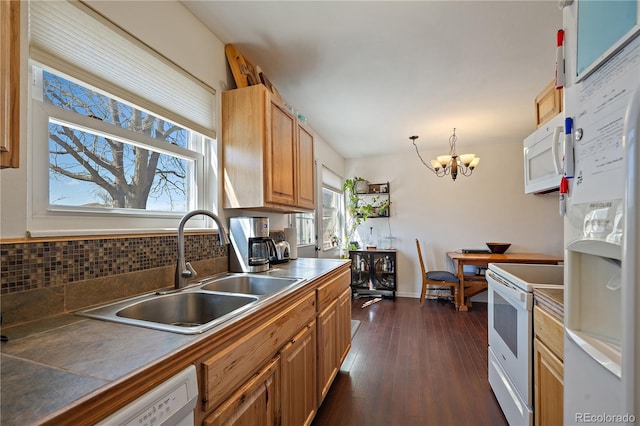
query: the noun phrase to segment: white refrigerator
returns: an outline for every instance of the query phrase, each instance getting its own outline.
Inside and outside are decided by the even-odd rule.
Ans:
[[[565,425],[589,423],[627,424],[640,422],[640,297],[639,203],[640,179],[639,171],[640,93],[640,8],[637,0],[621,1],[566,0],[559,3],[563,10],[564,45],[559,48],[558,73],[564,72],[565,118],[564,172],[568,182],[564,223],[565,263],[564,420]]]

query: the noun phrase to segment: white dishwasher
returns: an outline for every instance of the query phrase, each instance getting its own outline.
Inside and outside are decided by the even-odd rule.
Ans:
[[[96,425],[107,426],[124,425],[149,426],[194,426],[194,410],[197,404],[198,391],[196,370],[194,365],[187,368],[101,421]]]

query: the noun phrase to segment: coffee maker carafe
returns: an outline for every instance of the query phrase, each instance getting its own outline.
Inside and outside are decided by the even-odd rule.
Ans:
[[[231,217],[229,230],[232,244],[232,249],[229,254],[230,258],[230,271],[235,272],[260,272],[267,271],[270,266],[269,262],[270,258],[275,252],[275,245],[273,241],[269,236],[269,219],[266,217]]]

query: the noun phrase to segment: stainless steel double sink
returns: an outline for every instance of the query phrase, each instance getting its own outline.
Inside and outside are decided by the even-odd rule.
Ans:
[[[79,312],[76,314],[103,320],[185,334],[195,334],[204,332],[245,312],[265,301],[296,287],[306,280],[299,278],[290,278],[250,274],[227,274],[208,278],[196,284],[177,291],[160,292],[136,297]]]

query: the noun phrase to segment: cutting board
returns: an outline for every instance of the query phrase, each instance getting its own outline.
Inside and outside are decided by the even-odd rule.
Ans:
[[[260,80],[253,65],[231,44],[227,44],[225,47],[225,53],[229,64],[237,87],[242,88],[254,85],[260,83]]]
[[[231,44],[227,44],[225,47],[225,53],[229,64],[237,87],[240,88],[251,86],[257,84],[264,84],[268,89],[278,100],[282,101],[282,98],[274,85],[269,80],[259,66],[255,66],[240,52]]]

